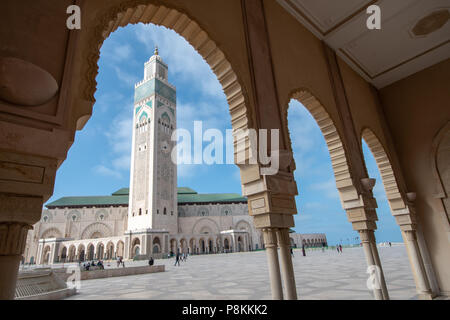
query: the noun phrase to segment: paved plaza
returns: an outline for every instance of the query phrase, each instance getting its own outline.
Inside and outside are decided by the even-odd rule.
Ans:
[[[239,253],[193,256],[189,257],[187,262],[182,262],[180,267],[174,265],[174,258],[156,261],[156,264],[165,264],[167,272],[142,275],[82,281],[80,293],[68,299],[212,299],[257,299],[271,299],[267,260],[264,251]],[[366,287],[367,278],[365,257],[362,248],[344,248],[343,253],[339,254],[334,250],[328,250],[324,252],[320,250],[308,251],[306,257],[302,256],[301,250],[294,250],[293,260],[299,299],[373,299],[372,294]],[[391,247],[380,247],[379,250],[391,299],[416,299],[415,287],[405,247],[399,245]],[[128,263],[127,266],[145,264],[145,261]]]

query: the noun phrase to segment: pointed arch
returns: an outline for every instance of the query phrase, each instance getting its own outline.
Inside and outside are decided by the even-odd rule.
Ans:
[[[149,118],[147,113],[148,112],[144,111],[140,114],[139,118],[139,122],[143,121],[141,120],[145,121]]]
[[[362,132],[361,137],[367,144],[371,152],[374,157],[382,179],[383,184],[391,211],[392,212],[399,209],[405,208],[405,204],[402,198],[395,176],[394,171],[389,158],[383,146],[380,141],[370,128],[365,128]]]
[[[236,130],[245,130],[252,127],[250,110],[247,106],[246,98],[239,77],[233,69],[225,54],[201,26],[187,15],[175,9],[158,4],[148,4],[148,1],[140,0],[132,0],[111,6],[110,9],[100,12],[95,20],[96,24],[91,26],[89,45],[82,55],[85,62],[82,67],[84,78],[80,83],[80,91],[84,100],[93,102],[97,84],[96,79],[98,71],[98,62],[100,55],[100,49],[105,39],[118,28],[131,24],[143,23],[163,26],[174,31],[186,40],[203,58],[209,65],[221,84],[229,105],[229,111],[231,116],[232,128]],[[82,114],[77,122],[79,131],[87,120],[86,114]],[[246,143],[246,150],[251,147]]]
[[[58,229],[55,227],[51,227],[43,231],[41,237],[40,235],[40,239],[55,238],[62,238],[62,232]]]
[[[313,117],[318,125],[326,142],[330,157],[335,178],[336,185],[344,210],[346,207],[345,202],[351,200],[358,199],[358,194],[354,186],[350,170],[348,158],[340,135],[331,117],[317,97],[307,89],[303,88],[294,91],[291,95],[291,99],[294,99],[301,103],[310,113]],[[286,128],[288,128],[287,123],[287,109],[283,118],[286,123]],[[290,137],[289,138],[289,146],[292,145]]]
[[[444,163],[449,163],[446,161],[439,161],[443,154],[449,149],[450,139],[450,121],[448,121],[438,132],[434,138],[432,143],[431,164],[432,171],[435,179],[436,185],[435,196],[438,198],[448,198],[450,191],[445,189],[445,178],[443,177],[444,171],[447,172],[446,168],[444,168]]]

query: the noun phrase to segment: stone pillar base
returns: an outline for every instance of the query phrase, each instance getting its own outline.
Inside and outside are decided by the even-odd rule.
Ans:
[[[433,300],[436,296],[436,295],[430,292],[431,293],[419,293],[418,296],[419,300]]]

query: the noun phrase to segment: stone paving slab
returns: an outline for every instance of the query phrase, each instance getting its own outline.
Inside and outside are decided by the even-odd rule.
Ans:
[[[256,252],[193,256],[189,257],[187,262],[181,262],[181,266],[174,266],[174,259],[156,260],[156,264],[164,264],[167,272],[161,273],[81,281],[80,293],[67,299],[166,299],[170,300],[185,299],[225,300],[232,299],[240,300],[253,299],[271,299],[266,252]],[[372,294],[366,287],[367,278],[365,258],[362,248],[344,248],[343,253],[339,255],[335,250],[307,252],[307,256],[303,257],[300,250],[294,250],[293,262],[299,299],[330,299],[334,300],[345,299],[373,299]],[[380,247],[379,250],[391,299],[416,299],[415,287],[406,251],[404,246],[395,246],[391,247]],[[145,261],[126,263],[130,266],[143,265]]]

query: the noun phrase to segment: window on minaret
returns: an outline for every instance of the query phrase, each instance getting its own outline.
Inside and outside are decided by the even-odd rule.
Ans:
[[[142,215],[142,209],[140,207],[139,212],[139,216]]]
[[[165,209],[164,207],[163,214],[166,215],[167,215],[166,207]]]

